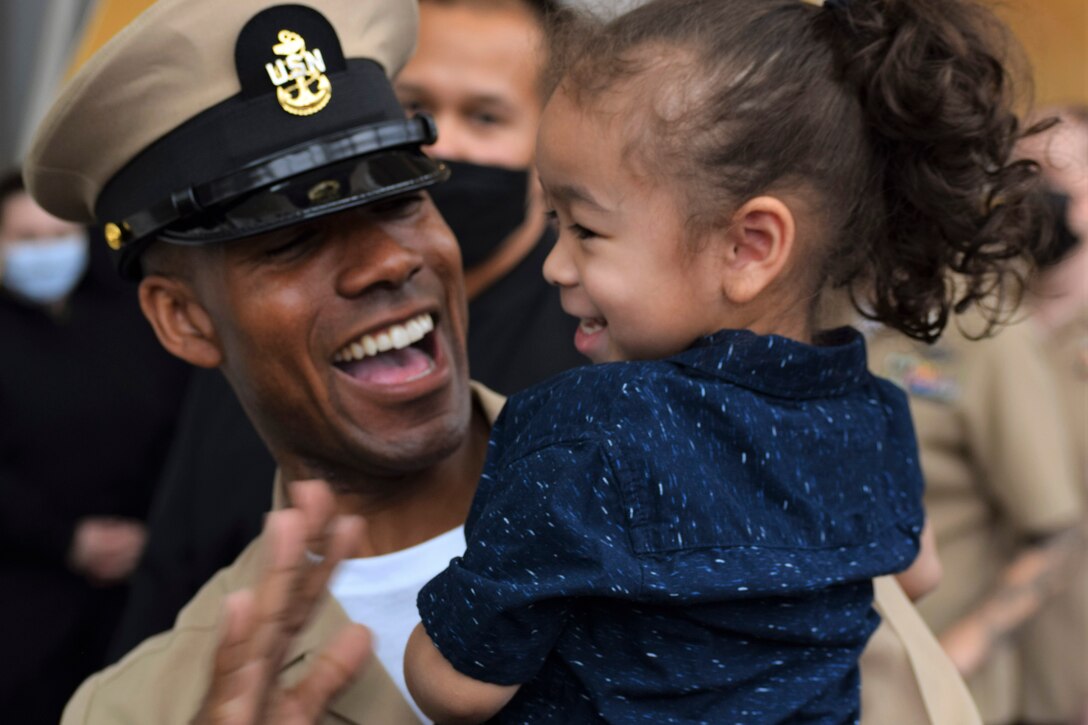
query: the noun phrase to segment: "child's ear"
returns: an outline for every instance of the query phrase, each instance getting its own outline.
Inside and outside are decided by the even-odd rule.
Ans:
[[[723,277],[723,290],[729,301],[735,304],[744,304],[752,301],[779,277],[793,252],[795,240],[795,223],[793,215],[785,204],[775,197],[761,196],[748,201],[737,210],[725,231],[725,265]]]
[[[172,354],[196,366],[207,368],[219,367],[223,359],[222,350],[210,316],[195,296],[188,282],[181,279],[159,275],[149,275],[142,280],[139,286],[139,300],[142,311],[152,326],[161,344]]]

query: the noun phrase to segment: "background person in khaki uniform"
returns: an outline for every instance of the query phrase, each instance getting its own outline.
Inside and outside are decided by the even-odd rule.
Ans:
[[[989,340],[971,340],[953,326],[936,346],[928,347],[883,330],[870,341],[870,359],[873,371],[900,384],[910,396],[927,488],[925,502],[944,572],[940,585],[917,605],[964,676],[986,723],[1014,723],[1019,718],[1019,696],[1023,682],[1014,634],[1062,584],[1078,541],[1070,530],[1079,519],[1080,502],[1070,443],[1060,417],[1057,388],[1029,324],[1011,325]],[[981,331],[977,320],[967,319],[961,324],[976,335]]]
[[[1048,187],[1066,199],[1063,218],[1065,247],[1057,251],[1056,265],[1039,273],[1034,290],[1032,315],[1059,388],[1064,424],[1076,451],[1082,506],[1088,506],[1088,245],[1084,244],[1088,234],[1088,107],[1043,110],[1040,115],[1056,115],[1062,122],[1043,136],[1025,145],[1024,154],[1040,161]],[[1067,723],[1088,721],[1088,545],[1088,518],[1082,521],[1082,541],[1074,573],[1066,590],[1046,604],[1022,632],[1021,645],[1024,679],[1022,720],[1027,723]]]
[[[91,61],[68,88],[43,126],[28,164],[30,187],[46,206],[77,219],[117,220],[110,237],[121,249],[121,269],[144,277],[140,290],[144,309],[166,349],[196,365],[222,367],[267,442],[286,482],[321,475],[333,481],[335,497],[324,486],[296,485],[289,491],[293,508],[271,515],[262,540],[204,588],[170,632],[149,640],[117,665],[84,684],[66,712],[66,723],[285,722],[331,722],[410,723],[416,718],[378,662],[348,683],[370,648],[364,629],[353,627],[324,587],[335,564],[346,555],[371,558],[428,544],[460,524],[475,487],[496,402],[485,393],[470,394],[464,351],[464,294],[456,244],[420,189],[441,177],[441,169],[415,153],[419,144],[431,142],[424,123],[400,121],[384,102],[392,91],[365,61],[340,65],[337,46],[347,58],[375,57],[388,73],[403,64],[414,36],[413,6],[401,0],[365,3],[329,0],[317,3],[332,29],[311,16],[302,38],[321,51],[329,74],[307,64],[302,88],[278,94],[265,65],[275,63],[279,32],[301,18],[266,14],[242,31],[270,3],[259,0],[169,0],[153,8]],[[865,702],[877,703],[865,722],[973,723],[974,716],[945,660],[893,581],[878,583],[877,605],[886,616],[865,654],[862,676]],[[356,356],[353,341],[420,312],[435,326],[418,342],[391,354]],[[262,179],[248,175],[254,158],[278,160]],[[310,169],[279,177],[288,159]],[[240,97],[236,57],[240,59],[248,93]],[[364,512],[367,530],[340,515]],[[144,165],[169,149],[173,163]],[[116,113],[133,103],[147,110],[141,115]],[[208,134],[229,137],[231,142],[207,146]],[[302,100],[310,115],[285,115]],[[336,99],[363,105],[346,114]],[[351,93],[356,83],[368,83],[370,94]],[[305,556],[307,549],[325,554],[320,563]]]
[[[1072,565],[1073,570],[1066,587],[1042,607],[1035,618],[1026,624],[1020,636],[1020,647],[1024,678],[1021,717],[1023,723],[1088,723],[1088,544],[1088,524],[1084,516],[1088,503],[1088,352],[1088,306],[1082,306],[1056,329],[1043,329],[1043,348],[1060,391],[1062,422],[1077,452],[1082,514],[1080,540]]]

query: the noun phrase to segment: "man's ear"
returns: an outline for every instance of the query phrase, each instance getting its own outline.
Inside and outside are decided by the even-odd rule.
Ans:
[[[779,277],[793,253],[795,244],[795,220],[787,205],[777,198],[769,196],[760,196],[748,201],[737,210],[725,231],[725,263],[723,271],[723,290],[729,301],[735,304],[745,304],[752,301]]]
[[[144,278],[139,285],[139,300],[142,311],[152,326],[160,342],[171,354],[199,367],[214,368],[222,364],[223,354],[211,318],[205,309],[195,297],[189,284],[181,279],[153,274]]]

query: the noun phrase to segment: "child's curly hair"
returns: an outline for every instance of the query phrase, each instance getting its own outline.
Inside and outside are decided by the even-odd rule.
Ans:
[[[813,299],[826,286],[846,287],[860,312],[918,339],[934,341],[952,315],[978,303],[993,328],[1019,299],[1024,279],[1045,249],[1048,215],[1037,191],[1037,164],[1012,156],[1017,140],[1046,126],[1023,129],[1016,115],[1010,51],[1015,48],[1005,28],[987,11],[967,0],[831,0],[821,7],[798,0],[655,0],[614,21],[581,46],[561,84],[563,92],[582,102],[592,102],[622,83],[643,84],[638,97],[652,99],[630,147],[654,171],[682,184],[692,225],[720,224],[742,202],[760,194],[786,191],[801,195],[816,212],[822,229],[808,281]]]

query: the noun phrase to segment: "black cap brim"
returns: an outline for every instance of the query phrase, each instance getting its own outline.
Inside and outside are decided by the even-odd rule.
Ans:
[[[188,220],[185,225],[165,229],[155,236],[127,245],[121,250],[120,273],[127,278],[140,279],[139,259],[147,246],[156,239],[175,244],[194,246],[231,241],[258,235],[352,208],[425,188],[448,178],[449,170],[445,165],[420,153],[406,150],[393,150],[324,167],[253,193],[234,203]]]
[[[433,122],[428,118],[421,118],[366,127],[303,145],[236,173],[163,201],[126,220],[126,230],[132,237],[122,248],[119,262],[120,274],[131,279],[140,278],[139,258],[154,239],[191,246],[232,241],[261,234],[329,214],[431,186],[449,177],[447,166],[422,154],[417,144],[433,141]]]
[[[444,165],[421,154],[407,151],[389,151],[324,167],[272,186],[195,219],[189,219],[184,227],[166,228],[158,237],[171,243],[195,245],[224,242],[264,233],[353,207],[366,204],[429,186],[445,179],[449,172]]]

